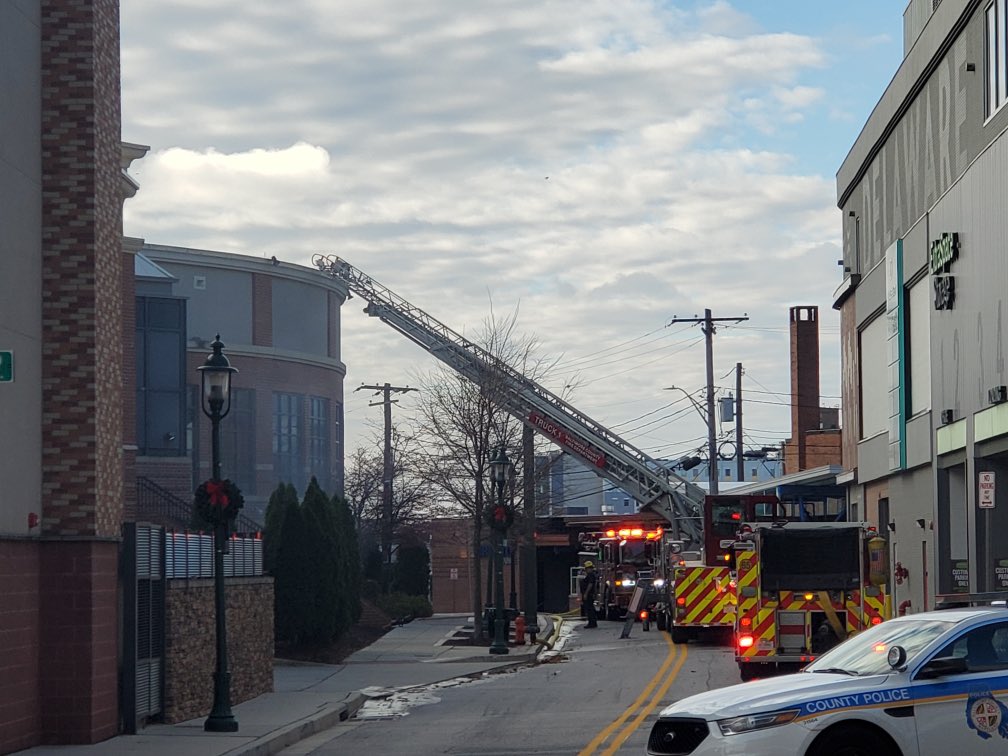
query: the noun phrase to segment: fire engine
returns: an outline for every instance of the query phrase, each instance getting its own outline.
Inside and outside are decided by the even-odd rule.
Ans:
[[[738,601],[735,622],[736,658],[743,681],[783,669],[798,669],[849,636],[889,618],[891,610],[886,589],[887,576],[882,558],[886,543],[867,523],[845,522],[797,522],[784,520],[772,523],[745,523],[740,529],[739,539],[734,544]]]
[[[596,600],[598,614],[602,619],[615,620],[624,619],[635,590],[639,587],[645,587],[644,602],[638,609],[648,613],[644,616],[657,618],[659,630],[665,630],[664,619],[667,615],[668,603],[667,580],[671,544],[664,529],[652,523],[619,524],[601,531],[585,533],[580,536],[582,553],[591,550],[596,556],[596,571],[599,579]]]
[[[671,613],[666,622],[675,643],[685,643],[703,634],[729,637],[734,629],[736,617],[735,556],[733,548],[739,529],[743,523],[770,520],[784,516],[783,508],[776,496],[756,495],[711,495],[706,497],[703,513],[703,551],[691,559],[678,559],[674,565],[670,604]]]

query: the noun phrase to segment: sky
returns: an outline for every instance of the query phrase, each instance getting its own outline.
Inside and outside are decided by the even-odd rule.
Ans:
[[[125,206],[124,232],[152,243],[233,252],[310,266],[314,253],[336,254],[457,332],[473,336],[490,314],[517,313],[517,333],[538,341],[542,358],[557,363],[543,385],[558,394],[573,384],[570,403],[654,458],[676,458],[706,446],[705,422],[685,394],[703,401],[706,350],[700,327],[672,320],[704,315],[748,320],[719,324],[714,339],[714,377],[719,396],[733,390],[735,364],[742,362],[745,448],[777,445],[790,435],[789,306],[819,306],[822,405],[840,406],[839,320],[831,296],[841,281],[841,217],[836,205],[835,173],[902,60],[902,14],[907,1],[718,0],[714,2],[639,0],[214,0],[121,0],[122,139],[151,147],[129,170],[142,188]],[[440,363],[386,325],[363,314],[356,297],[342,307],[346,449],[373,445],[383,417],[372,391],[355,391],[361,384],[415,385]],[[395,421],[409,423],[417,393],[408,393],[395,408]]]

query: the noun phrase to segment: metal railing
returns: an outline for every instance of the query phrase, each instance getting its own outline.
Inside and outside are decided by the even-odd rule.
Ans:
[[[142,476],[137,478],[137,517],[156,517],[166,525],[173,525],[178,529],[185,529],[191,525],[193,517],[193,506],[191,501],[186,501],[148,478]],[[244,534],[255,534],[261,532],[263,527],[249,517],[239,514],[234,523],[234,532]]]

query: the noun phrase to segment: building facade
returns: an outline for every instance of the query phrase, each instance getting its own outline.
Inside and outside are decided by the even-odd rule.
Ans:
[[[1008,541],[997,536],[1008,527],[1008,408],[1005,402],[1007,336],[1004,325],[1008,269],[1008,221],[1002,207],[1008,173],[1008,59],[1008,4],[1003,0],[912,0],[904,16],[904,59],[836,175],[843,228],[843,281],[833,297],[841,316],[843,379],[844,474],[854,514],[875,523],[889,535],[891,564],[896,568],[895,604],[906,612],[962,601],[966,595],[1008,591]]]
[[[121,211],[130,186],[121,169],[118,2],[114,0],[28,0],[0,4],[0,102],[0,300],[0,404],[5,422],[0,467],[4,488],[0,504],[0,634],[5,640],[0,662],[0,753],[44,743],[91,743],[118,732],[118,551],[130,455],[132,399],[125,389],[124,312],[132,309],[132,259],[123,251]]]
[[[200,409],[198,370],[218,333],[232,366],[238,369],[232,380],[231,410],[221,425],[222,474],[238,483],[245,497],[245,515],[262,525],[268,498],[279,482],[292,483],[301,495],[313,476],[328,494],[343,492],[343,382],[346,371],[340,355],[340,307],[348,295],[344,284],[311,268],[251,256],[142,243],[137,261],[137,476],[150,478],[188,500],[196,484],[210,477],[209,426]]]

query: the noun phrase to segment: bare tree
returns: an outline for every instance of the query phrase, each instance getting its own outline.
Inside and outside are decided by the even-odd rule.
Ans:
[[[401,425],[392,426],[392,518],[390,530],[395,534],[404,526],[410,526],[429,519],[434,508],[435,490],[421,473],[423,464],[416,437]],[[383,515],[383,492],[384,458],[382,432],[376,432],[372,445],[357,447],[347,460],[345,478],[345,495],[359,531],[376,532]],[[398,537],[394,535],[394,541],[398,542]]]
[[[499,365],[505,365],[534,380],[541,380],[552,366],[537,356],[538,342],[534,337],[519,337],[516,333],[517,309],[503,319],[491,315],[482,325],[474,341],[489,357],[473,381],[445,366],[419,378],[420,391],[416,396],[418,410],[417,435],[425,452],[418,474],[443,494],[444,504],[439,513],[468,516],[473,534],[470,558],[474,577],[472,599],[475,638],[482,641],[482,566],[479,557],[481,545],[488,541],[484,515],[490,493],[488,463],[493,451],[502,444],[516,468],[516,479],[524,474],[521,447],[521,422],[497,404],[497,399],[508,394],[510,383]],[[516,511],[521,511],[522,487],[517,485]]]

